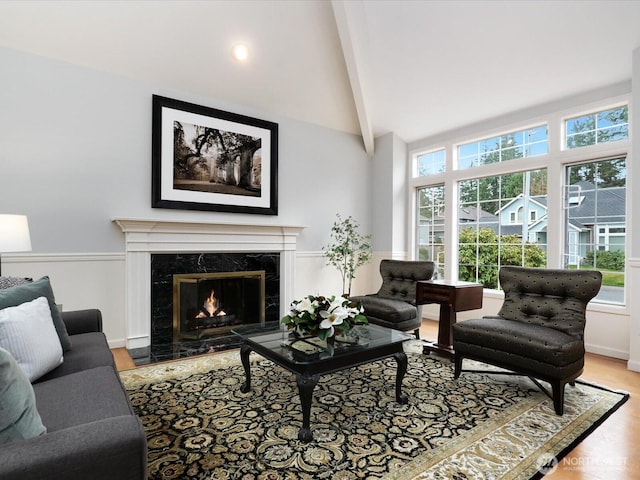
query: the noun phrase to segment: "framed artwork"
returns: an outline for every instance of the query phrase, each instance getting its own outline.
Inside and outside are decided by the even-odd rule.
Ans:
[[[203,210],[225,212],[277,215],[278,124],[246,116],[154,95],[153,100],[152,145],[152,208]]]

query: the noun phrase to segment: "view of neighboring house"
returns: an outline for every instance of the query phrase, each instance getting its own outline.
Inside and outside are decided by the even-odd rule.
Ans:
[[[589,251],[625,251],[625,187],[597,188],[592,182],[580,181],[570,186],[565,203],[568,229],[566,240],[568,248],[565,262],[567,266],[579,266],[583,264]],[[465,206],[458,209],[458,222],[461,228],[477,226],[484,228],[491,228],[498,236],[515,235],[537,245],[546,250],[547,240],[547,195],[528,196],[520,194],[493,213],[474,207]],[[432,219],[422,218],[418,237],[419,246],[441,245],[444,232],[444,212],[438,211]],[[427,257],[437,259],[442,250],[438,249]]]
[[[624,251],[625,243],[625,187],[596,188],[593,183],[582,181],[571,186],[565,204],[568,230],[566,240],[568,245],[566,264],[578,266],[582,264],[588,252],[592,250],[605,251]],[[547,214],[547,196],[533,196],[528,198],[521,193],[497,212],[498,221],[492,225],[482,221],[483,226],[491,227],[499,235],[515,234],[522,238],[526,238],[529,242],[538,244],[542,248],[546,248]],[[527,223],[522,222],[525,215],[528,219]]]

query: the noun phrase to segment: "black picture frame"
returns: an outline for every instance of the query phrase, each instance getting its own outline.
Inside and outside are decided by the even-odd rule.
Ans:
[[[153,94],[152,143],[152,208],[197,210],[268,215],[278,215],[278,124],[260,119],[190,103]]]

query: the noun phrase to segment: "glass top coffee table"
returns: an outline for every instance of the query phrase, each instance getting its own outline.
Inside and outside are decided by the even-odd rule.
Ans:
[[[393,356],[397,364],[396,381],[396,401],[401,404],[408,404],[408,396],[401,391],[402,381],[407,369],[407,359],[402,343],[415,337],[402,332],[375,325],[356,326],[343,343],[339,338],[331,345],[320,342],[314,337],[301,339],[282,329],[277,321],[262,325],[249,325],[236,328],[232,331],[242,339],[241,358],[246,378],[240,390],[245,393],[251,390],[251,379],[249,355],[253,351],[295,374],[302,407],[303,419],[302,426],[298,434],[299,440],[306,442],[311,441],[310,414],[313,392],[321,376]]]

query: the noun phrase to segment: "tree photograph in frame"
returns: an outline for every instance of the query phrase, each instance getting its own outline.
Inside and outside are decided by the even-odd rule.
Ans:
[[[277,181],[278,125],[272,122],[159,96],[153,94],[152,165],[152,208],[163,208],[277,215]]]

